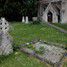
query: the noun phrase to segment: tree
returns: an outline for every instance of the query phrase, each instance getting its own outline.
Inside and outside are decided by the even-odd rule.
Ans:
[[[29,16],[30,19],[32,16],[37,16],[37,0],[0,0],[0,17],[4,16],[5,17],[10,20],[21,20],[22,16]]]

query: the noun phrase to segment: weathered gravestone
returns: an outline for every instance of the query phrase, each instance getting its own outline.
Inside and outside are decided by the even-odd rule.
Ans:
[[[53,46],[55,45],[49,45],[44,43],[39,42],[35,44],[34,44],[37,50],[39,50],[40,47],[44,47],[44,53],[42,57],[49,62],[52,62],[50,63],[55,64],[60,63],[64,56],[65,50],[59,47]]]
[[[1,18],[0,23],[0,55],[8,55],[13,52],[12,44],[12,40],[10,35],[8,33],[9,29],[9,25],[7,21],[6,22],[5,18]]]

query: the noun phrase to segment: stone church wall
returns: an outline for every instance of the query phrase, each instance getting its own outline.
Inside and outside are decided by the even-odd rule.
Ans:
[[[67,23],[67,1],[63,2],[62,1],[62,5],[61,14],[61,23]]]

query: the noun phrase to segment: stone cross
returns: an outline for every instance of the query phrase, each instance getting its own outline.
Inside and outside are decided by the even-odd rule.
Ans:
[[[8,23],[5,19],[6,18],[1,18],[0,23],[0,30],[4,33],[8,32],[9,28],[9,24]]]
[[[0,23],[0,41],[1,39],[0,44],[0,55],[8,55],[12,53],[13,52],[12,43],[12,38],[9,34],[8,32],[9,30],[9,26],[8,22],[4,19],[6,18],[1,18]]]

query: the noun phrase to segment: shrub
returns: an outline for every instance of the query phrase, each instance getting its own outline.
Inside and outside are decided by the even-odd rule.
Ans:
[[[40,24],[40,21],[33,21],[32,24]]]

